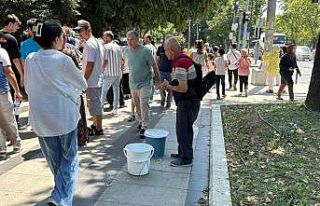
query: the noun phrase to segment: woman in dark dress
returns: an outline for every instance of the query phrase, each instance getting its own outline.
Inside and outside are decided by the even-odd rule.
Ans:
[[[289,97],[290,101],[294,101],[294,96],[293,87],[294,83],[292,77],[294,73],[295,68],[297,73],[301,76],[301,74],[297,64],[295,53],[296,48],[295,45],[289,45],[286,50],[286,52],[281,58],[279,66],[280,67],[281,83],[277,95],[277,99],[280,100],[284,100],[281,96],[286,85],[288,85]]]

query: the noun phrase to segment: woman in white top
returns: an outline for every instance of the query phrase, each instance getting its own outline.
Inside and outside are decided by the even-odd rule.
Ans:
[[[214,59],[214,63],[216,78],[216,89],[217,99],[220,99],[220,83],[221,81],[223,99],[225,96],[226,98],[225,89],[225,74],[228,67],[227,61],[223,57],[225,53],[223,49],[221,47],[218,51],[218,56]]]
[[[202,65],[202,69],[205,70],[205,68],[209,68],[208,67],[207,52],[205,51],[203,41],[201,40],[197,40],[196,43],[196,50],[191,53],[191,57],[194,62]]]
[[[51,21],[46,21],[45,23],[37,25],[35,40],[42,48],[39,52],[32,53],[27,57],[25,68],[25,86],[29,99],[29,121],[35,132],[38,136],[40,145],[43,153],[54,176],[55,185],[48,204],[51,205],[60,205],[67,206],[72,205],[73,194],[75,189],[78,168],[77,149],[77,125],[80,118],[79,108],[80,104],[80,93],[88,87],[82,73],[75,65],[72,59],[58,50],[62,49],[64,45],[64,34],[61,27],[57,22]]]

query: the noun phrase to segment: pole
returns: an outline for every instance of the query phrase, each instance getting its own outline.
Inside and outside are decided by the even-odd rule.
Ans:
[[[244,26],[243,39],[243,43],[242,47],[245,48],[247,47],[248,31],[247,32],[248,28],[248,21],[245,21]],[[247,14],[248,15],[250,11],[250,0],[247,0],[246,7],[246,14],[244,18],[246,18]]]
[[[270,53],[272,52],[273,36],[275,20],[276,8],[276,0],[268,0],[267,15],[267,27],[265,43],[265,48],[266,52]]]
[[[265,43],[264,48],[266,52],[266,53],[271,54],[272,52],[273,36],[275,20],[276,10],[276,0],[268,0],[267,15],[267,27]],[[268,73],[267,74],[267,84],[269,87],[268,91],[266,92],[273,93],[274,77],[272,74]]]
[[[240,50],[241,46],[241,39],[242,25],[243,16],[243,12],[240,8],[239,11],[239,23],[238,38],[238,47]]]
[[[190,17],[189,21],[188,30],[188,49],[192,48],[191,47],[191,33],[192,21]]]

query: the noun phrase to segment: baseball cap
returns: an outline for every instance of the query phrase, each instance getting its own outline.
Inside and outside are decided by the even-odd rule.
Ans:
[[[77,23],[77,27],[76,27],[72,30],[78,31],[82,29],[86,29],[91,27],[90,23],[88,21],[84,20],[79,20]]]

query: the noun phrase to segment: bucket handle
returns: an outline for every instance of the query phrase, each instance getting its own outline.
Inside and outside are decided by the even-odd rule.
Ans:
[[[152,149],[148,158],[144,163],[143,166],[140,171],[138,176],[141,176],[141,174],[146,165],[148,164],[148,160],[151,159],[152,155],[153,157],[154,152],[154,148],[152,146]]]
[[[153,157],[154,151],[154,149],[153,146],[149,156],[149,159],[151,159],[152,155]]]
[[[127,149],[126,146],[123,150],[123,152],[126,158],[127,156]]]

